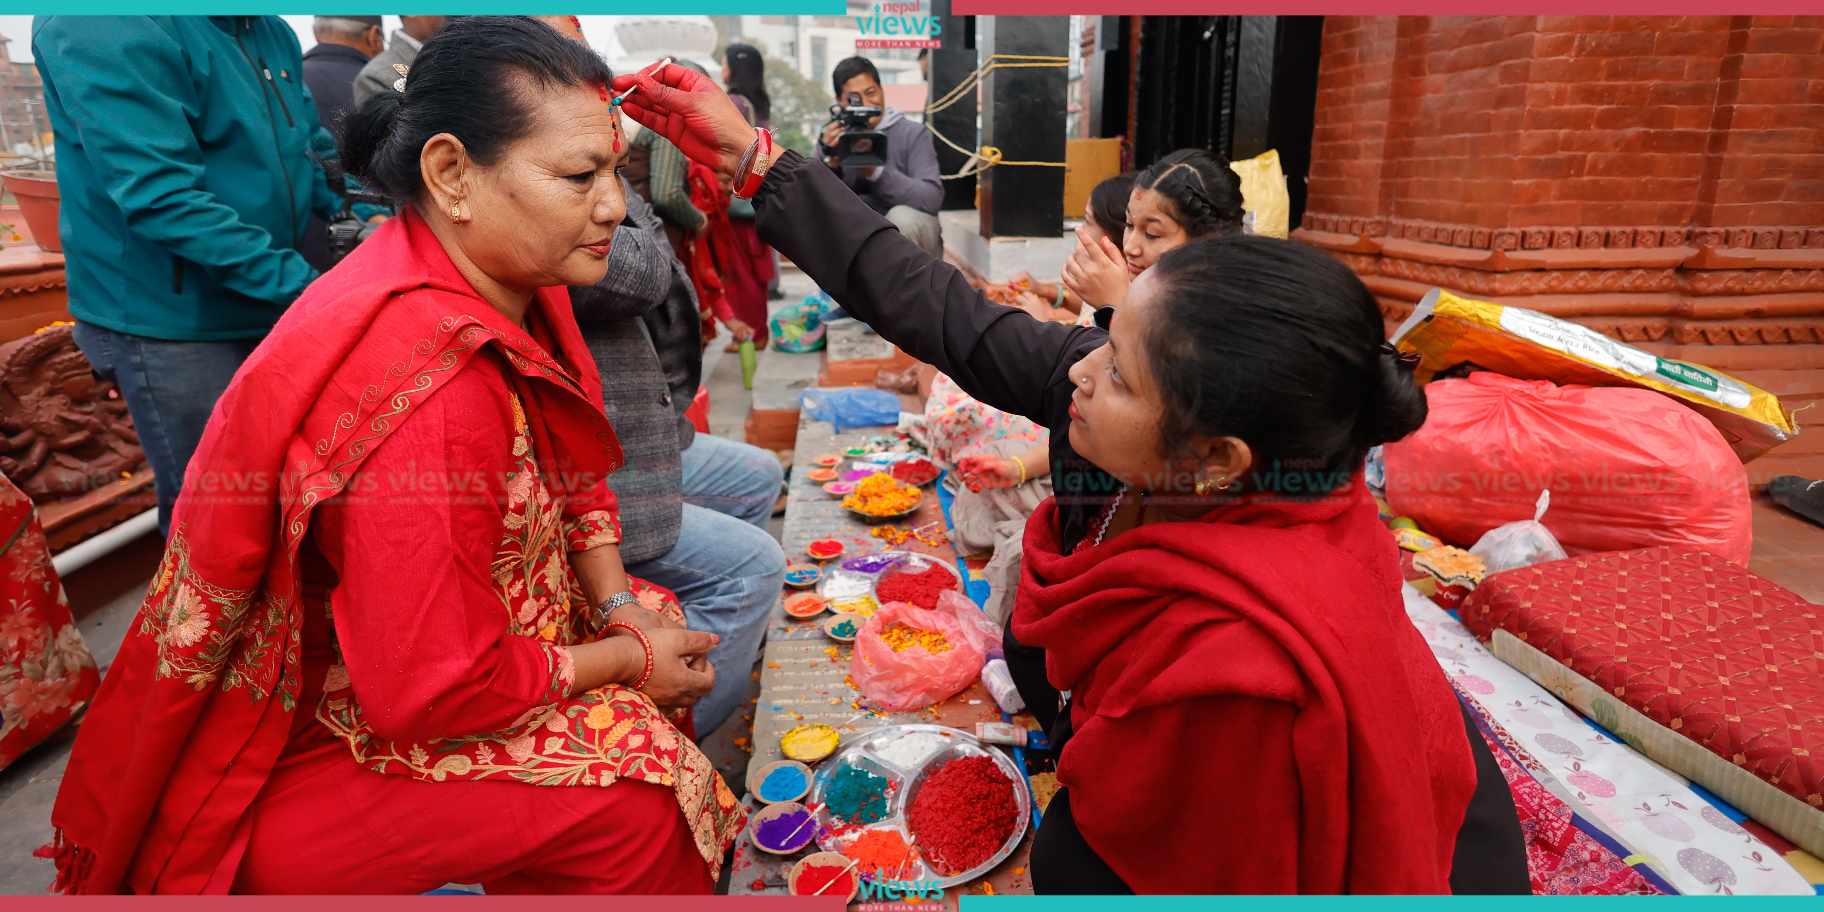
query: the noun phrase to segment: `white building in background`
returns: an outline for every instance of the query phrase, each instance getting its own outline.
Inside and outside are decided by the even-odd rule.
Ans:
[[[877,4],[869,0],[848,0],[848,16],[805,16],[755,15],[710,17],[720,26],[726,41],[741,41],[755,46],[768,56],[789,62],[803,75],[820,85],[826,85],[837,62],[857,54],[856,41],[862,35],[855,17],[866,18],[875,14]],[[875,62],[885,84],[923,83],[923,79],[916,61],[917,50],[871,48],[858,52]]]
[[[584,31],[617,74],[632,72],[667,56],[696,63],[720,83],[721,65],[713,56],[719,42],[715,24],[707,16],[603,16],[584,18]],[[591,26],[599,24],[607,27],[605,32]]]

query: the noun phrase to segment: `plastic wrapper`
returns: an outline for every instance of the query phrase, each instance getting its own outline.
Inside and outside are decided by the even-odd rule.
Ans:
[[[941,594],[937,608],[928,611],[903,603],[887,603],[858,631],[851,658],[850,675],[867,701],[894,712],[919,709],[941,701],[965,689],[980,673],[989,651],[1000,649],[1000,633],[975,604],[954,591]],[[935,654],[916,644],[896,652],[882,635],[897,624],[941,634],[950,648]]]
[[[1696,412],[1666,395],[1639,389],[1560,386],[1481,372],[1464,379],[1434,381],[1425,387],[1431,413],[1420,431],[1385,447],[1388,504],[1396,512],[1450,544],[1467,547],[1498,526],[1533,518],[1540,490],[1551,489],[1551,509],[1541,520],[1569,555],[1667,545],[1707,550],[1746,566],[1752,539],[1747,472],[1716,428]]]
[[[813,419],[833,423],[836,432],[840,433],[853,428],[897,425],[901,414],[901,401],[899,396],[891,392],[867,388],[850,388],[824,389],[806,389],[801,395],[802,410]]]
[[[1433,289],[1394,334],[1398,347],[1423,357],[1415,376],[1423,382],[1437,373],[1468,364],[1511,377],[1592,386],[1628,386],[1653,390],[1677,399],[1713,423],[1743,463],[1798,434],[1797,425],[1772,394],[1723,373],[1697,364],[1664,358],[1619,342],[1581,325],[1533,311],[1463,298]]]
[[[1538,497],[1533,519],[1502,525],[1485,533],[1470,550],[1471,554],[1483,560],[1488,574],[1524,567],[1568,557],[1564,549],[1542,521],[1550,505],[1551,492],[1547,488]]]
[[[1276,150],[1269,150],[1248,160],[1231,162],[1229,167],[1240,178],[1244,215],[1244,225],[1254,234],[1284,239],[1288,236],[1290,202],[1286,179]]]

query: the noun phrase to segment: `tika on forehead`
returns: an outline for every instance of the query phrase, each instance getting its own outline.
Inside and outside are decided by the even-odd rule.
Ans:
[[[638,89],[637,84],[629,87],[627,91],[611,98],[605,85],[597,85],[599,98],[610,105],[613,117],[612,124],[614,135],[612,149],[616,154],[621,151],[623,138],[621,112],[621,108],[625,99]],[[673,58],[667,57],[659,61],[645,74],[649,77],[656,75],[666,66],[673,62]]]

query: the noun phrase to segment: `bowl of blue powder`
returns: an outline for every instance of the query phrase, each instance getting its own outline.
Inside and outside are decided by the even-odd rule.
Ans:
[[[797,761],[787,759],[769,763],[757,768],[749,774],[749,791],[762,804],[776,804],[799,801],[808,793],[812,780],[812,770],[806,765]]]

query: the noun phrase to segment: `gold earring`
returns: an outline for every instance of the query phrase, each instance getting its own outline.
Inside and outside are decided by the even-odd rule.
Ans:
[[[1231,485],[1227,476],[1220,476],[1215,479],[1200,479],[1195,486],[1195,491],[1198,496],[1209,496],[1217,492],[1227,491]]]
[[[451,202],[450,211],[450,217],[453,221],[460,222],[464,220],[461,211],[461,204],[459,199]]]

